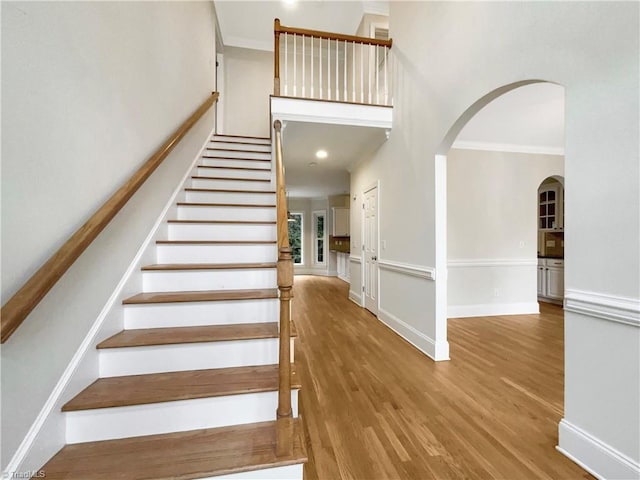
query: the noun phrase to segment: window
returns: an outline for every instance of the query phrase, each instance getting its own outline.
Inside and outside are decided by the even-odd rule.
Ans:
[[[326,248],[325,250],[326,242],[326,211],[322,210],[313,212],[313,263],[322,265],[326,264]]]
[[[292,254],[294,265],[303,265],[303,213],[292,213],[289,214],[288,229],[290,246],[292,250]]]

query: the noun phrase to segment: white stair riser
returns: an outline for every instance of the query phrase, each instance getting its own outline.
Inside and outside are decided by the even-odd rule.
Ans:
[[[225,141],[241,142],[245,142],[250,144],[263,145],[271,145],[271,139],[267,138],[257,138],[237,136],[232,137],[228,136],[220,135],[214,135],[212,138],[213,141],[220,141],[227,142]]]
[[[259,152],[232,150],[218,150],[214,149],[220,147],[207,147],[204,154],[211,156],[227,157],[231,158],[252,159],[263,159],[261,160],[271,159],[271,152]]]
[[[209,141],[208,147],[235,150],[251,150],[260,152],[264,152],[271,153],[271,144],[255,144],[239,143],[227,142],[221,139],[216,140]]]
[[[271,161],[245,160],[238,159],[218,158],[202,157],[199,163],[200,165],[209,166],[243,167],[271,169]],[[213,155],[213,157],[223,157],[220,155]],[[205,154],[211,156],[211,154]]]
[[[166,345],[100,349],[99,354],[99,365],[100,377],[112,377],[119,376],[206,369],[278,364],[279,338],[259,339]]]
[[[231,245],[198,245],[160,244],[156,246],[157,263],[248,263],[271,262],[277,261],[277,248],[276,244]]]
[[[216,290],[229,290],[277,288],[276,268],[261,268],[259,269],[236,269],[232,270],[222,269],[213,270],[173,271],[143,271],[143,292],[167,292],[184,290],[189,291]]]
[[[205,177],[224,177],[258,179],[270,180],[271,176],[271,169],[260,167],[262,171],[254,170],[242,170],[231,168],[213,168],[197,167],[197,175]]]
[[[273,420],[277,405],[277,391],[168,402],[133,406],[98,409],[66,413],[66,443],[71,444],[94,441],[149,435],[268,421]],[[292,406],[294,418],[298,415],[297,389],[292,394]]]
[[[199,191],[187,191],[186,192],[186,202],[205,203],[223,203],[246,204],[250,204],[271,205],[275,204],[275,193],[271,193],[221,192]]]
[[[179,206],[177,209],[177,218],[180,220],[224,220],[247,221],[276,221],[276,207],[229,207],[225,206],[217,207],[193,206]]]
[[[257,241],[263,240],[268,241],[276,240],[276,225],[272,224],[230,224],[226,223],[220,224],[188,224],[190,223],[178,224],[170,223],[168,226],[168,240],[201,240],[220,241],[227,240],[234,241],[238,240]],[[229,263],[238,263],[231,259]]]
[[[200,480],[303,480],[303,476],[304,464],[302,463],[279,467],[269,468],[218,476],[205,478]]]
[[[271,322],[279,321],[279,304],[278,299],[259,299],[257,300],[245,300],[156,304],[126,305],[124,309],[124,329],[130,329],[178,327]]]
[[[216,189],[233,189],[240,190],[263,191],[273,191],[275,188],[271,182],[235,180],[216,180],[197,178],[191,178],[191,185],[193,188]]]

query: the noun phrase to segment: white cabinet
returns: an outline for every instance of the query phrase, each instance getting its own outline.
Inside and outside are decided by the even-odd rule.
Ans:
[[[538,189],[538,227],[539,231],[563,231],[564,225],[564,194],[562,185],[557,181],[553,184],[545,184]]]
[[[345,237],[350,236],[350,209],[346,207],[332,207],[333,214],[332,235],[335,237]]]
[[[351,281],[350,280],[349,261],[350,254],[347,253],[337,252],[337,273],[339,278],[347,282]]]
[[[555,303],[563,302],[564,294],[564,260],[560,259],[555,259],[547,258],[538,260],[538,274],[537,285],[538,295],[542,300],[551,301]]]

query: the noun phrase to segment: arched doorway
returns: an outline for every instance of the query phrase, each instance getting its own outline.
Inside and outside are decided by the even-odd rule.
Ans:
[[[551,86],[563,92],[563,88],[555,83],[531,80],[509,84],[499,88],[482,97],[467,109],[452,126],[439,146],[435,161],[436,171],[436,272],[447,272],[436,285],[436,329],[439,338],[446,338],[447,318],[458,316],[481,316],[537,313],[537,267],[538,233],[535,218],[538,208],[536,193],[539,185],[547,176],[564,176],[563,137],[561,143],[562,151],[543,152],[526,145],[517,148],[507,143],[494,143],[485,148],[477,145],[458,147],[456,140],[474,117],[493,101],[521,87],[537,88],[536,83]],[[463,204],[451,205],[449,195],[454,172],[450,170],[455,156],[456,161],[467,162],[457,176],[464,183],[456,185],[464,196]],[[457,212],[465,211],[466,217],[450,223],[452,212],[457,208]],[[543,166],[537,162],[548,154],[556,158]],[[507,165],[510,160],[514,162],[508,171],[502,171],[496,166]],[[477,161],[475,167],[470,158]],[[453,244],[449,235],[456,240]]]

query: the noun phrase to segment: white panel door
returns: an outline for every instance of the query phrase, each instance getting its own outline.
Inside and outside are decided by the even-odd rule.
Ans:
[[[364,274],[363,278],[364,298],[365,308],[377,315],[378,311],[378,193],[377,186],[365,192],[364,197],[364,213],[363,246]]]

